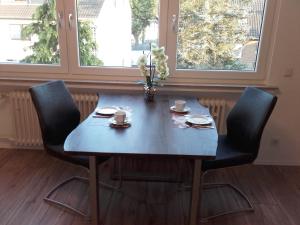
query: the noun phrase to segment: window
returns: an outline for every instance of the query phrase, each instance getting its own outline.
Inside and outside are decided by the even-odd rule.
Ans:
[[[170,58],[171,74],[181,78],[190,78],[194,80],[198,78],[215,79],[215,78],[228,80],[229,79],[263,79],[266,72],[267,57],[270,40],[270,34],[272,14],[274,10],[275,1],[259,0],[197,0],[193,1],[183,0],[175,0],[174,6],[169,7],[169,14],[173,17],[169,27],[168,38],[168,54]],[[269,24],[269,26],[264,26],[264,24]]]
[[[22,38],[21,32],[22,30],[22,25],[18,24],[11,24],[10,26],[9,24],[9,28],[10,38],[12,40],[21,40]]]
[[[11,24],[10,26],[9,24],[9,28],[10,38],[12,40],[29,41],[30,39],[30,37],[24,35],[24,33],[22,31],[26,25],[20,24]]]
[[[134,81],[139,74],[136,63],[139,56],[143,53],[149,51],[150,43],[165,46],[172,78],[182,81],[186,79],[211,78],[215,77],[222,78],[261,79],[265,69],[264,65],[267,57],[270,34],[270,26],[264,26],[265,22],[271,24],[274,1],[266,0],[123,0],[72,0],[68,1],[42,0],[31,0],[19,5],[0,1],[0,27],[10,23],[10,39],[21,41],[18,46],[12,46],[7,39],[2,38],[1,44],[0,62],[6,70],[14,70],[25,65],[25,70],[54,71],[61,73],[98,77],[110,80],[122,77],[131,77]],[[20,67],[8,67],[12,62]]]
[[[264,4],[265,0],[255,0],[251,1],[243,0],[221,0],[199,1],[180,0],[177,39],[177,52],[176,69],[203,70],[222,70],[255,71],[256,67],[256,62],[260,37],[261,24],[264,13]]]
[[[54,1],[44,1],[44,3],[31,5],[32,4],[22,4],[18,5],[8,4],[0,4],[0,28],[3,33],[0,44],[1,51],[0,56],[0,62],[11,62],[23,64],[60,64],[60,56],[58,40],[58,35],[56,23],[56,17]]]
[[[150,43],[158,44],[158,4],[157,0],[113,0],[107,1],[89,0],[77,0],[77,19],[80,64],[80,66],[87,66],[122,67],[130,67],[136,64],[138,57],[145,51],[149,50]],[[94,27],[94,36],[92,31]]]

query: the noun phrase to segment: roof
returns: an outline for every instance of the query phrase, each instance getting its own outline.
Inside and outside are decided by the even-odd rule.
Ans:
[[[31,20],[33,14],[35,10],[39,5],[37,4],[0,4],[0,19],[16,19],[25,20],[23,19]],[[265,0],[252,0],[250,4],[250,9],[249,13],[248,22],[250,28],[248,32],[248,36],[252,38],[259,38],[261,29],[262,17],[263,12],[264,8],[264,4]],[[80,0],[78,5],[79,11],[79,18],[84,19],[93,19],[97,18],[99,14],[103,4],[104,0]],[[237,4],[242,4],[240,0],[231,0]],[[35,0],[35,2],[42,1],[40,0]]]
[[[0,18],[3,19],[31,19],[32,17],[32,15],[38,5],[0,5]]]
[[[249,28],[248,34],[247,34],[249,38],[258,39],[260,36],[262,22],[263,18],[262,16],[264,13],[264,9],[266,0],[252,0],[248,3],[248,10],[249,16],[248,14],[247,20]],[[232,0],[233,3],[236,4],[242,5],[246,3],[245,2],[244,0]]]
[[[0,19],[31,19],[33,14],[38,6],[40,5],[36,4],[1,4],[0,2]],[[79,18],[88,19],[92,19],[97,18],[99,14],[103,4],[104,0],[81,0],[78,5],[79,11]]]
[[[248,36],[254,38],[259,38],[260,36],[261,29],[263,17],[262,16],[264,12],[265,1],[263,0],[253,0],[251,4],[250,10],[249,12],[250,16],[248,18],[248,23],[250,28]]]
[[[79,12],[79,18],[87,18],[85,19],[92,18],[97,18],[99,14],[102,7],[103,3],[105,0],[92,0],[94,1],[88,0],[80,0],[79,3],[78,8],[80,9]]]

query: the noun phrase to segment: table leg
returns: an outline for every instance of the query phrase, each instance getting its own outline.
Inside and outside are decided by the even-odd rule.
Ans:
[[[90,174],[89,178],[90,192],[90,197],[91,217],[91,225],[99,225],[99,203],[98,198],[99,198],[98,176],[97,163],[96,156],[90,156],[89,159],[89,170]]]
[[[201,175],[202,171],[201,170],[202,160],[200,159],[195,159],[194,162],[193,179],[191,197],[190,210],[189,221],[189,225],[196,225],[197,223],[197,218],[198,210],[200,211],[199,207],[201,202]]]

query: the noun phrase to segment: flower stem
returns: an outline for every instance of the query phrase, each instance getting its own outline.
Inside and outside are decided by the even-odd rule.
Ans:
[[[153,82],[152,75],[153,77],[152,72],[153,74],[152,69],[152,53],[151,55],[152,51],[152,47],[150,42],[150,75],[149,73],[150,77],[149,81],[150,85],[148,86],[152,87],[152,80]]]
[[[149,76],[147,76],[146,79],[146,83],[148,87],[152,87],[151,77]]]

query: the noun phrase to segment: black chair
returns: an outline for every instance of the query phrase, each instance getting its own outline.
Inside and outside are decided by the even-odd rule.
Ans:
[[[35,107],[38,116],[44,148],[50,155],[73,164],[82,166],[87,169],[89,168],[89,162],[88,157],[78,156],[74,156],[64,153],[64,147],[63,149],[64,142],[69,133],[80,123],[80,113],[63,81],[53,81],[40,85],[34,86],[29,89],[33,103]],[[73,176],[54,187],[46,196],[43,200],[68,209],[82,216],[86,216],[85,213],[69,205],[50,198],[54,191],[71,181],[78,180],[88,182],[88,179],[83,177]],[[107,160],[109,158],[103,157],[97,157],[97,163],[99,164]],[[111,185],[105,185],[109,187]]]
[[[259,89],[252,87],[247,87],[242,95],[230,112],[227,118],[227,135],[219,135],[217,152],[215,160],[207,160],[202,162],[202,169],[203,175],[210,170],[242,165],[252,163],[257,157],[259,149],[261,137],[265,126],[272,112],[277,100],[277,97]],[[231,184],[204,184],[203,188],[209,188],[227,186],[236,191],[239,195],[245,199],[249,206],[249,207],[236,210],[233,210],[203,218],[204,221],[219,216],[244,211],[252,211],[254,210],[252,205],[244,193],[242,192],[236,187]]]

